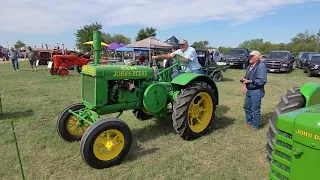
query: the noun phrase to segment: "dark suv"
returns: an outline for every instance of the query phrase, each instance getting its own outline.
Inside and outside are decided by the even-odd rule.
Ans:
[[[290,51],[271,51],[265,59],[264,61],[267,67],[269,73],[270,72],[288,72],[292,70],[293,69],[294,57]]]
[[[249,64],[249,50],[244,48],[232,48],[226,55],[225,53],[224,59],[227,64],[227,65],[231,66],[235,66],[240,67],[243,69],[245,69]]]
[[[304,72],[308,74],[309,77],[317,75],[320,75],[320,53],[318,54],[310,54],[307,59],[305,63]]]
[[[307,59],[309,54],[315,54],[318,52],[300,52],[296,61],[296,68],[304,69],[303,68],[305,64],[306,60]]]

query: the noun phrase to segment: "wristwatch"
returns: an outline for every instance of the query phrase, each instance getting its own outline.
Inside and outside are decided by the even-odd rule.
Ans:
[[[250,84],[252,84],[252,80],[250,80]]]

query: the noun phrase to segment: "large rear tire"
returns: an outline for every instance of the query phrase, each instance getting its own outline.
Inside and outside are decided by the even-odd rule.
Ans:
[[[270,162],[271,158],[272,151],[274,150],[273,143],[275,135],[277,131],[276,124],[277,119],[279,115],[293,111],[305,107],[305,100],[301,93],[300,92],[300,88],[295,88],[297,89],[291,89],[287,91],[287,94],[281,97],[281,100],[277,106],[275,107],[275,111],[272,116],[269,120],[269,130],[267,133],[267,144],[266,142],[267,161]]]
[[[173,106],[172,121],[173,119],[173,126],[175,130],[182,138],[186,140],[195,139],[207,133],[211,126],[215,116],[216,105],[214,99],[215,99],[214,92],[211,87],[207,84],[203,82],[195,83],[181,91],[176,100]]]

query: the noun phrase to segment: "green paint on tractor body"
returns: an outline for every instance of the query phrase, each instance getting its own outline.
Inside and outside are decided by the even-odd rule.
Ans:
[[[273,141],[273,149],[271,163],[271,170],[269,174],[270,179],[275,180],[299,180],[303,179],[314,180],[319,179],[320,174],[317,170],[320,165],[320,85],[313,83],[307,83],[301,87],[300,91],[304,98],[306,103],[305,107],[279,115],[276,124],[277,131],[275,135],[275,139]]]
[[[306,107],[311,105],[320,104],[320,84],[310,82],[303,85],[300,90],[301,93],[304,97],[306,101]]]

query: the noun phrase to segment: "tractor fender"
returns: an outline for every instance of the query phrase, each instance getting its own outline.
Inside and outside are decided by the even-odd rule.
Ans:
[[[174,78],[171,82],[171,83],[173,86],[173,90],[176,91],[181,89],[181,86],[184,86],[183,87],[191,83],[196,81],[201,82],[201,81],[206,83],[209,84],[214,91],[214,96],[216,97],[215,102],[217,106],[219,103],[219,96],[217,87],[215,83],[209,76],[202,74],[189,73],[187,72],[188,73],[183,73]]]
[[[300,88],[300,93],[302,94],[305,99],[306,105],[305,105],[306,107],[317,104],[320,104],[320,84],[309,82],[305,84]]]

